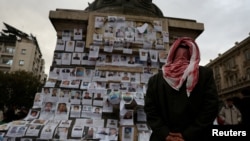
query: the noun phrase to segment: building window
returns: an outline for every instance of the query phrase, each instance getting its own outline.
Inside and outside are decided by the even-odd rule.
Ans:
[[[14,54],[15,50],[15,48],[11,47],[6,47],[6,51],[5,52],[10,54]]]
[[[0,61],[4,64],[8,65],[12,65],[13,64],[13,60],[10,58],[2,58],[2,61]]]
[[[24,60],[19,60],[19,65],[22,66],[24,65]]]
[[[250,61],[250,50],[246,50],[245,53],[245,57],[247,61]]]
[[[26,54],[26,49],[22,49],[21,52],[21,54]]]
[[[225,64],[225,68],[226,70],[230,70],[234,68],[236,66],[234,58],[230,58],[232,59],[228,59]]]

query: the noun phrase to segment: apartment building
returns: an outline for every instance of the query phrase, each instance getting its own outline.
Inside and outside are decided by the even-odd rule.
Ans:
[[[47,76],[45,73],[45,61],[42,57],[42,54],[36,38],[32,35],[33,34],[29,35],[23,32],[8,24],[4,23],[5,28],[7,29],[3,29],[0,33],[0,70],[6,72],[14,71],[19,70],[23,70],[27,71],[32,72],[37,76],[38,76],[41,81],[41,82],[45,82]]]
[[[219,94],[219,96],[223,99],[225,99],[231,97],[237,97],[244,90],[250,90],[250,36],[246,37],[246,38],[239,42],[235,42],[235,45],[224,53],[223,54],[219,54],[218,57],[212,60],[206,65],[214,70],[214,77],[216,81]]]

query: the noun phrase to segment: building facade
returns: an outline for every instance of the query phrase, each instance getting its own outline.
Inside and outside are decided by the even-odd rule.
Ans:
[[[4,24],[7,30],[3,30],[0,35],[0,70],[6,72],[21,70],[32,72],[40,79],[42,83],[46,80],[47,76],[45,73],[45,61],[42,57],[42,54],[40,48],[36,39],[36,37],[27,34],[5,23]]]
[[[224,99],[234,97],[238,97],[241,93],[241,92],[245,90],[250,89],[250,35],[240,42],[236,42],[234,46],[224,53],[223,54],[219,54],[218,57],[213,60],[212,60],[206,65],[214,70],[214,77],[216,81],[219,94],[220,98]]]

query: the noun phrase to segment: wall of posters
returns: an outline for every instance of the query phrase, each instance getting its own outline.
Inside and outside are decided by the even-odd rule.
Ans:
[[[127,141],[148,141],[151,131],[146,124],[146,117],[142,107],[144,106],[144,98],[148,79],[157,72],[166,59],[166,49],[169,40],[167,30],[162,19],[155,19],[151,18],[139,21],[135,18],[128,18],[124,16],[108,15],[101,14],[93,16],[88,22],[91,31],[86,35],[85,27],[77,26],[58,31],[53,61],[50,68],[49,77],[45,85],[40,92],[36,93],[33,106],[26,118],[22,120],[0,126],[0,135],[6,138],[17,138],[30,140],[37,138],[44,140],[93,140],[98,139],[102,141],[118,140]]]

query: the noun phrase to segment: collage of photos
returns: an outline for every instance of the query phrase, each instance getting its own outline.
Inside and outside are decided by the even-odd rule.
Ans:
[[[15,140],[16,137],[23,141],[36,139],[43,140],[80,140],[121,141],[133,141],[138,139],[138,141],[149,141],[151,131],[146,124],[146,115],[143,109],[148,80],[152,76],[157,73],[161,64],[166,62],[167,57],[167,53],[165,49],[169,41],[169,37],[168,32],[164,31],[162,20],[157,20],[146,22],[127,20],[122,16],[96,16],[94,19],[94,27],[96,31],[91,37],[94,41],[89,45],[86,44],[86,35],[84,28],[78,28],[68,29],[60,31],[56,44],[52,64],[49,71],[48,79],[41,91],[36,93],[34,100],[33,106],[29,111],[26,117],[21,121],[13,122],[10,124],[0,125],[0,135],[6,140]],[[134,101],[139,108],[133,109],[126,109],[126,105],[131,105]],[[110,118],[105,116],[116,114],[113,112],[119,112],[116,118]],[[131,68],[141,70],[136,72],[128,71]],[[103,66],[107,67],[108,69],[98,69]],[[122,71],[117,68],[127,68]],[[109,66],[115,68],[110,70]]]

